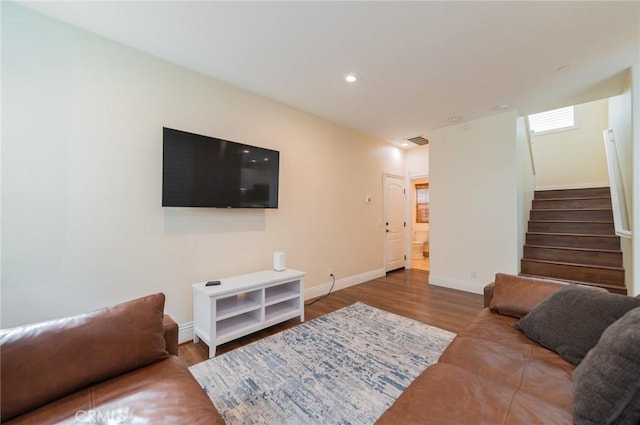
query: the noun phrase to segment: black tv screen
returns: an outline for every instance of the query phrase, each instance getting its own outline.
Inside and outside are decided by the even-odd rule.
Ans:
[[[260,208],[278,208],[279,151],[267,149],[163,127],[163,164],[162,207]]]

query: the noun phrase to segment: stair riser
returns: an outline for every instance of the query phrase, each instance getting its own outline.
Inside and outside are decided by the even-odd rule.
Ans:
[[[612,293],[622,294],[623,295],[627,295],[627,290],[625,286],[615,286],[611,287],[606,285],[594,283],[582,282],[572,282],[575,283],[579,283],[579,284],[603,288],[607,290]],[[519,273],[520,276],[539,278],[548,278],[550,277],[535,275],[536,274]],[[562,279],[554,278],[557,280],[564,281],[570,283],[570,279]]]
[[[531,210],[530,215],[530,220],[534,221],[549,220],[578,221],[613,221],[613,215],[611,210],[535,210]]]
[[[565,249],[559,249],[543,247],[536,247],[524,246],[524,260],[528,259],[552,261],[591,265],[617,267],[622,267],[622,252],[616,252],[588,251]]]
[[[532,209],[573,209],[596,208],[611,208],[611,198],[582,198],[580,199],[552,199],[532,200]]]
[[[615,234],[614,224],[606,222],[539,222],[531,221],[528,228],[528,232],[559,233],[590,234],[603,235],[611,235]]]
[[[604,187],[602,188],[574,189],[560,190],[535,191],[534,195],[534,199],[568,198],[591,197],[610,197],[610,191],[609,187]]]
[[[591,286],[600,287],[605,289],[612,293],[624,295],[628,295],[628,292],[626,286],[622,286],[622,285],[617,288],[613,288],[600,286],[596,284],[592,284],[594,285],[588,285]]]
[[[627,290],[624,284],[624,271],[622,267],[622,254],[620,250],[620,238],[615,235],[611,202],[610,187],[597,188],[542,191],[535,191],[521,266],[521,274],[568,281],[589,285],[602,287],[614,293],[626,294]]]
[[[569,265],[557,264],[539,263],[522,260],[521,265],[522,273],[548,277],[559,279],[566,279],[613,285],[624,286],[624,271],[618,270],[602,269],[590,267],[584,267]]]
[[[526,239],[526,245],[550,246],[559,247],[584,248],[610,250],[620,250],[620,242],[619,237],[595,236],[556,235],[532,234],[527,232]]]

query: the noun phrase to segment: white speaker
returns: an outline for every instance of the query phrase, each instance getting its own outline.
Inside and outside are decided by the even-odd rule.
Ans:
[[[273,269],[276,271],[283,271],[286,269],[285,254],[284,252],[274,252],[273,255]]]

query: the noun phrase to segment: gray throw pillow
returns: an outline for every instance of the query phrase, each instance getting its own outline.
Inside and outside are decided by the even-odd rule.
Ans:
[[[640,423],[640,308],[635,308],[605,330],[599,342],[587,355],[575,371],[573,377],[574,413],[574,424],[579,425],[608,424],[625,425],[636,425]]]
[[[586,286],[571,284],[559,290],[538,304],[515,325],[531,339],[545,347],[556,352],[562,357],[573,364],[578,365],[587,353],[591,349],[597,344],[604,330],[630,310],[639,306],[639,300],[631,297],[605,292],[599,289]]]

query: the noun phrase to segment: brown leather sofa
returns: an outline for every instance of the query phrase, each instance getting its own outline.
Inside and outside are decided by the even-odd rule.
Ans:
[[[0,331],[1,423],[6,424],[100,424],[107,423],[130,424],[225,424],[208,397],[178,357],[178,326],[164,312],[164,294],[155,294],[112,307],[99,310],[83,315]]]
[[[425,370],[378,420],[377,424],[429,424],[433,425],[476,424],[573,424],[572,376],[575,366],[551,351],[531,340],[514,327],[515,323],[541,301],[564,286],[561,282],[497,274],[496,282],[485,287],[485,309],[455,338],[436,364]]]

